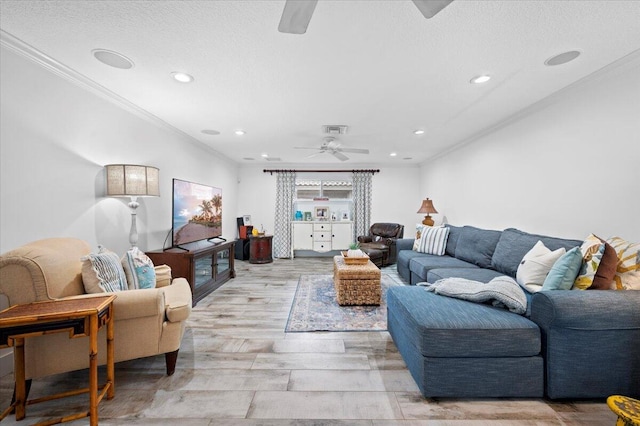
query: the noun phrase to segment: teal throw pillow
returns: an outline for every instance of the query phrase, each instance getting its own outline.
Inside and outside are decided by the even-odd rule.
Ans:
[[[579,246],[568,251],[557,260],[546,277],[541,290],[543,291],[552,290],[570,290],[582,266],[582,253]]]

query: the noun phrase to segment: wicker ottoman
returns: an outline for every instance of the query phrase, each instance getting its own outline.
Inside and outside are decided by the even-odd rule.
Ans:
[[[381,274],[379,269],[370,261],[364,264],[346,264],[342,256],[334,256],[334,284],[338,305],[380,305],[381,301],[381,287],[380,280]]]

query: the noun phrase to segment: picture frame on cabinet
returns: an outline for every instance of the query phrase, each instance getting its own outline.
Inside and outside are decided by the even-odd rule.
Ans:
[[[345,211],[346,212],[342,212],[342,217],[341,221],[342,220],[348,221],[349,219],[349,213]]]
[[[310,211],[305,211],[304,214],[304,220],[307,221],[312,221],[312,215]]]
[[[243,224],[244,226],[248,226],[252,225],[251,220],[251,215],[243,215]]]
[[[315,212],[314,217],[315,215],[316,220],[328,220],[329,218],[329,208],[325,206],[316,206],[314,212]]]

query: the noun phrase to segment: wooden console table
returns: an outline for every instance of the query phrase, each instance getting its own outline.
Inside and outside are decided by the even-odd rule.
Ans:
[[[111,400],[114,396],[114,346],[113,301],[117,297],[114,295],[95,297],[47,301],[13,306],[0,313],[0,348],[13,346],[15,362],[15,400],[0,416],[0,421],[15,409],[16,420],[23,420],[26,415],[26,405],[88,392],[90,397],[89,411],[82,412],[39,424],[54,424],[90,417],[90,426],[98,425],[98,405],[105,395]],[[89,388],[81,389],[26,401],[25,358],[24,342],[26,338],[48,334],[57,332],[68,332],[70,338],[89,336]],[[106,383],[98,395],[98,330],[107,325],[107,374]]]

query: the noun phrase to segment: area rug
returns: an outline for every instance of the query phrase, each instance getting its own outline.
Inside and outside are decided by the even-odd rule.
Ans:
[[[338,331],[383,331],[387,329],[386,303],[386,292],[389,287],[397,285],[388,275],[381,274],[382,302],[380,306],[341,306],[337,304],[332,275],[301,275],[286,326],[285,332]]]

